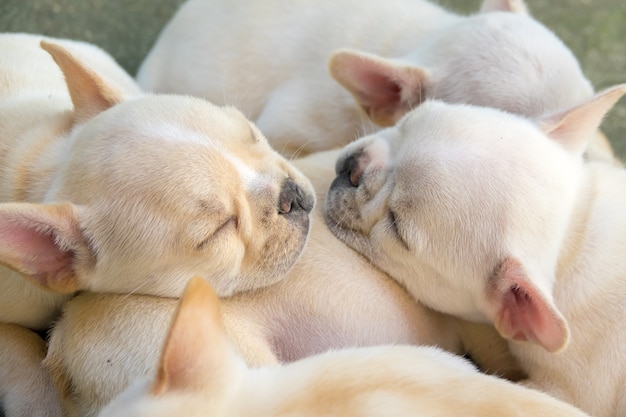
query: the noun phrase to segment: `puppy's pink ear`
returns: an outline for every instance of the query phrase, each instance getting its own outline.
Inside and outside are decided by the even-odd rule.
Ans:
[[[565,320],[549,298],[530,280],[522,264],[513,258],[506,258],[495,271],[489,282],[487,290],[487,298],[493,313],[493,319],[495,327],[502,336],[509,339],[520,341],[528,341],[539,345],[551,352],[558,352],[565,348],[569,341],[569,328]]]
[[[105,80],[96,73],[87,67],[75,57],[65,48],[57,44],[42,40],[41,43],[41,48],[47,51],[55,61],[64,75],[71,99],[74,106],[74,116],[75,122],[79,123],[88,120],[103,111],[122,101],[122,94],[112,86],[108,85]]]
[[[72,293],[82,288],[78,272],[92,264],[94,255],[87,240],[83,234],[80,225],[76,207],[69,203],[50,204],[12,203],[0,204],[0,263],[20,272],[42,287],[61,293]]]
[[[604,117],[613,106],[626,92],[626,84],[623,84],[611,87],[597,94],[585,103],[550,116],[542,118],[538,123],[543,132],[548,136],[560,143],[568,150],[573,153],[580,154],[585,150],[590,139],[594,136]]]
[[[480,9],[480,13],[490,12],[495,11],[501,11],[517,13],[524,14],[528,14],[528,9],[524,1],[525,0],[484,0],[482,4]]]
[[[425,85],[429,78],[427,72],[424,68],[402,64],[367,53],[344,49],[333,53],[329,61],[329,70],[332,76],[345,88],[352,94],[357,102],[373,122],[381,126],[390,126],[394,124],[407,112],[421,103],[425,98]]]
[[[205,391],[219,399],[219,392],[227,388],[229,380],[236,372],[238,359],[223,328],[218,297],[208,283],[200,278],[194,278],[188,283],[172,322],[162,353],[156,378],[151,389],[152,394],[158,396],[173,392],[185,391],[190,392]]]

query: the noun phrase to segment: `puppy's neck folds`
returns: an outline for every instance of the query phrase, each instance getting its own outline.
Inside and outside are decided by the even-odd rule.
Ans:
[[[555,303],[569,324],[571,331],[570,345],[562,353],[554,354],[546,352],[539,347],[521,343],[512,343],[511,348],[529,375],[531,384],[578,406],[593,415],[608,416],[620,415],[618,408],[624,384],[620,384],[615,381],[626,381],[626,368],[623,364],[623,347],[626,343],[626,330],[623,301],[626,297],[626,259],[623,255],[626,250],[626,219],[623,214],[626,209],[626,172],[618,172],[615,168],[599,163],[591,163],[586,168],[586,172],[560,253],[553,292]]]

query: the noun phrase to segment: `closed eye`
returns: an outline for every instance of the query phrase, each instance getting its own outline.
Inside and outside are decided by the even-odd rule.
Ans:
[[[201,250],[206,247],[206,245],[217,237],[223,232],[227,230],[230,226],[237,228],[238,224],[238,220],[236,216],[231,216],[225,221],[209,236],[201,242],[194,247],[197,251]]]
[[[393,210],[389,210],[387,216],[391,230],[397,239],[407,251],[411,249],[400,232],[399,223],[397,218]]]

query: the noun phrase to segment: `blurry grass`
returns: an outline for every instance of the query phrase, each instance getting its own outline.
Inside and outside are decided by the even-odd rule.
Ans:
[[[162,27],[169,19],[184,0],[0,0],[0,31],[19,31],[40,33],[52,36],[80,39],[95,43],[107,50],[133,75]],[[526,0],[531,13],[555,32],[573,51],[580,61],[584,71],[597,89],[626,81],[626,2],[618,0]],[[626,159],[626,98],[623,99],[604,121],[603,129],[612,142],[618,155]],[[461,13],[469,13],[478,10],[481,0],[437,0],[442,4]]]
[[[139,65],[149,50],[162,27],[171,17],[184,0],[0,0],[0,32],[26,32],[43,34],[50,36],[83,40],[94,43],[111,53],[125,69],[134,75]]]

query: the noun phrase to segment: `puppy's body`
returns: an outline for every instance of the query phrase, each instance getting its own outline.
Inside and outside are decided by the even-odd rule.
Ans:
[[[467,361],[434,348],[399,346],[374,347],[332,352],[308,358],[288,365],[249,369],[233,350],[221,326],[217,299],[205,282],[193,280],[183,298],[163,349],[157,372],[148,380],[138,381],[103,410],[100,416],[164,416],[173,414],[191,416],[221,415],[236,416],[270,416],[293,415],[342,416],[419,415],[428,416],[455,415],[482,416],[490,414],[505,416],[533,415],[570,416],[584,416],[581,412],[544,394],[477,372]]]
[[[55,325],[50,337],[47,355],[44,364],[52,376],[54,384],[61,398],[67,417],[87,417],[96,415],[99,410],[122,391],[137,376],[149,374],[156,368],[160,351],[178,300],[167,298],[143,295],[122,295],[86,293],[76,296],[65,304],[62,317]]]
[[[67,143],[58,138],[66,135],[72,123],[72,105],[67,87],[58,68],[47,53],[38,46],[43,37],[23,34],[1,34],[0,47],[3,52],[0,57],[0,72],[2,76],[0,91],[0,202],[24,201],[33,202],[44,202],[54,179],[53,172],[57,170]],[[55,293],[28,283],[19,273],[0,266],[3,278],[0,283],[0,320],[20,324],[39,330],[45,329],[55,315],[61,303],[69,297],[65,294]],[[81,58],[97,66],[105,78],[129,95],[138,94],[139,88],[107,53],[89,44],[59,39],[59,43]]]
[[[624,300],[626,293],[626,225],[623,214],[626,209],[626,172],[602,163],[583,163],[580,157],[588,137],[614,102],[626,91],[626,86],[617,86],[578,106],[538,121],[538,125],[494,110],[430,103],[414,111],[395,127],[362,139],[349,146],[337,163],[337,175],[326,203],[326,215],[334,233],[406,286],[407,290],[432,308],[472,320],[491,320],[502,335],[510,339],[511,349],[529,375],[529,383],[576,405],[594,416],[625,416],[624,399],[626,375],[625,353],[626,339]]]
[[[301,256],[283,281],[267,288],[242,294],[222,300],[222,312],[226,331],[248,364],[252,366],[263,366],[294,361],[330,350],[363,346],[391,344],[436,345],[451,352],[470,355],[484,371],[518,380],[520,375],[517,363],[511,358],[505,343],[490,326],[470,323],[431,311],[417,303],[396,283],[335,237],[326,226],[323,219],[323,206],[319,205],[312,211],[310,236]],[[79,415],[93,416],[116,395],[126,389],[129,381],[154,369],[169,322],[165,317],[173,311],[176,300],[132,295],[98,295],[85,293],[68,302],[63,315],[53,330],[46,362],[69,410],[81,410]],[[318,199],[323,199],[333,175],[337,151],[316,154],[292,162],[300,171],[313,177]]]
[[[61,402],[47,369],[42,366],[42,361],[46,353],[46,344],[38,335],[29,330],[17,325],[0,323],[0,400],[2,407],[3,415],[9,417],[60,417],[64,415],[61,406]]]
[[[551,393],[585,410],[592,415],[620,417],[626,415],[626,366],[623,359],[626,355],[626,311],[623,303],[626,298],[626,263],[622,255],[626,249],[626,220],[623,214],[626,207],[626,172],[599,164],[591,164],[586,169],[574,210],[558,261],[552,292],[555,305],[569,324],[570,340],[568,347],[556,356],[536,345],[514,342],[510,344],[511,350],[520,360],[524,369],[528,371],[530,385]]]
[[[364,1],[360,0],[302,0],[287,2],[276,0],[254,3],[238,0],[191,0],[184,4],[164,30],[139,70],[137,81],[149,91],[185,93],[235,105],[256,122],[278,151],[293,155],[339,147],[364,134],[393,124],[406,112],[428,98],[439,98],[445,101],[486,105],[529,116],[536,116],[572,105],[592,95],[592,89],[571,52],[548,30],[529,16],[522,0],[500,1],[485,0],[479,14],[468,17],[453,14],[434,4],[421,0]]]

